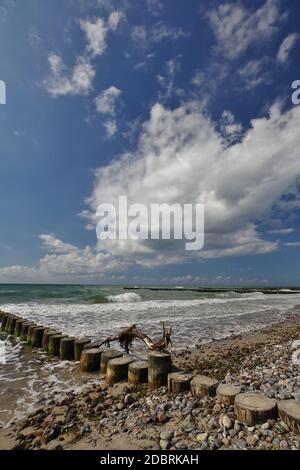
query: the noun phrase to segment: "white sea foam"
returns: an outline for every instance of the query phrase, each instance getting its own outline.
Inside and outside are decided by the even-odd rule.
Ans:
[[[137,302],[141,301],[141,296],[136,293],[133,293],[129,292],[127,293],[116,295],[110,295],[107,297],[110,302],[117,303],[126,303]]]

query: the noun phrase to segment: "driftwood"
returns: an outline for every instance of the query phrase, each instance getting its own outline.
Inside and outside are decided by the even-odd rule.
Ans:
[[[166,349],[172,343],[171,339],[172,327],[166,331],[164,323],[162,323],[163,329],[163,333],[162,338],[157,341],[153,341],[150,337],[145,334],[137,329],[136,325],[133,325],[123,330],[117,335],[108,337],[97,346],[100,347],[103,345],[110,347],[110,343],[113,342],[118,341],[121,347],[129,354],[129,350],[132,344],[135,339],[140,339],[148,348],[151,351],[157,350],[162,351]]]

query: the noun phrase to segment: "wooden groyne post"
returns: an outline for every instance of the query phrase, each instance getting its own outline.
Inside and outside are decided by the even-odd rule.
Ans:
[[[172,370],[172,364],[170,352],[152,351],[148,353],[148,381],[149,387],[156,388],[167,385],[167,379],[168,375]]]
[[[103,351],[101,356],[100,371],[101,374],[105,375],[107,371],[108,362],[112,359],[122,357],[123,353],[119,351],[114,349],[109,349],[104,351]]]
[[[74,343],[74,357],[75,361],[80,361],[81,355],[82,352],[86,345],[87,346],[91,341],[91,339],[87,338],[78,338]]]
[[[148,382],[148,363],[145,361],[137,361],[130,363],[128,369],[128,383],[131,384],[136,385],[146,383]]]
[[[129,365],[135,360],[128,356],[123,356],[109,360],[106,374],[105,378],[105,382],[109,385],[119,382],[124,381],[128,379],[128,371]]]
[[[98,348],[91,348],[89,349],[84,349],[81,354],[80,363],[80,370],[83,372],[99,372],[100,368],[100,363],[102,350]]]

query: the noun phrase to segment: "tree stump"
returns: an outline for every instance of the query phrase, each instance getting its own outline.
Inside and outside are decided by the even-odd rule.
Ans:
[[[60,345],[61,339],[65,338],[65,335],[57,334],[58,335],[53,335],[49,337],[49,341],[48,346],[49,355],[53,357],[56,357],[60,355]]]
[[[25,320],[21,319],[18,319],[16,322],[14,331],[14,335],[15,337],[19,337],[21,333],[22,325]]]
[[[276,401],[269,398],[258,392],[249,392],[245,393],[241,393],[236,396],[234,406],[236,415],[238,420],[245,423],[249,426],[255,426],[256,424],[263,423],[270,419],[276,418],[277,414],[277,406]]]
[[[51,337],[49,336],[58,335],[62,333],[53,329],[47,329],[45,330],[44,330],[42,342],[42,351],[47,352],[48,352],[49,343],[49,339]]]
[[[285,400],[279,401],[277,405],[280,418],[288,425],[288,427],[296,433],[300,434],[300,401],[298,400],[288,399],[290,400]]]
[[[110,349],[103,351],[101,356],[100,373],[104,375],[106,374],[108,364],[109,360],[121,357],[123,356],[122,352],[113,349]]]
[[[72,337],[66,337],[61,339],[60,344],[60,359],[63,360],[74,360],[74,344],[76,340],[76,338]]]
[[[191,389],[193,396],[198,397],[208,396],[212,397],[215,396],[216,390],[217,387],[219,382],[214,378],[202,375],[198,375],[194,377],[194,378],[191,382]]]
[[[33,323],[33,324],[30,325],[28,329],[27,338],[27,344],[31,346],[32,336],[34,328],[36,328],[40,326],[41,325],[37,325]]]
[[[235,399],[235,398],[241,391],[241,387],[235,386],[231,384],[221,384],[217,387],[216,394],[217,396],[222,403],[226,405],[234,405]]]
[[[156,351],[152,351],[148,353],[148,381],[149,387],[156,388],[167,385],[167,379],[168,373],[170,373],[172,369],[172,363],[170,354],[167,352]]]
[[[79,338],[81,339],[77,339],[74,344],[74,357],[75,361],[80,361],[81,354],[83,349],[85,348],[83,347],[91,342],[92,341],[88,338]]]
[[[20,341],[26,342],[27,340],[28,330],[30,326],[37,326],[32,323],[28,321],[29,322],[23,322],[22,325],[20,337]]]
[[[117,357],[119,358],[110,359],[108,363],[107,370],[105,378],[105,382],[109,385],[111,385],[128,379],[128,369],[129,365],[135,360],[127,356]]]
[[[99,372],[100,367],[100,363],[102,351],[98,348],[91,348],[89,349],[83,349],[81,354],[80,363],[80,370],[83,372]]]
[[[176,395],[184,391],[186,391],[190,389],[190,383],[192,379],[192,375],[186,374],[179,372],[168,373],[168,392],[171,393],[176,394]]]
[[[128,383],[131,384],[136,385],[149,382],[148,381],[148,363],[145,361],[137,361],[129,364],[128,371]]]
[[[33,330],[31,338],[31,346],[35,348],[41,348],[42,346],[42,342],[43,336],[45,329],[44,327],[35,327]]]

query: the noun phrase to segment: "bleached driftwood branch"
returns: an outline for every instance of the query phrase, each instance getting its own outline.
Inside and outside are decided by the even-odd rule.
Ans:
[[[172,327],[168,331],[165,327],[164,322],[162,323],[163,329],[163,334],[161,338],[157,341],[152,340],[151,338],[142,332],[137,329],[136,325],[133,325],[123,330],[117,335],[108,337],[104,340],[97,346],[101,347],[103,344],[110,348],[110,343],[118,341],[120,345],[124,348],[127,354],[129,353],[129,349],[135,339],[139,339],[146,345],[149,350],[165,350],[172,343],[171,339]]]

